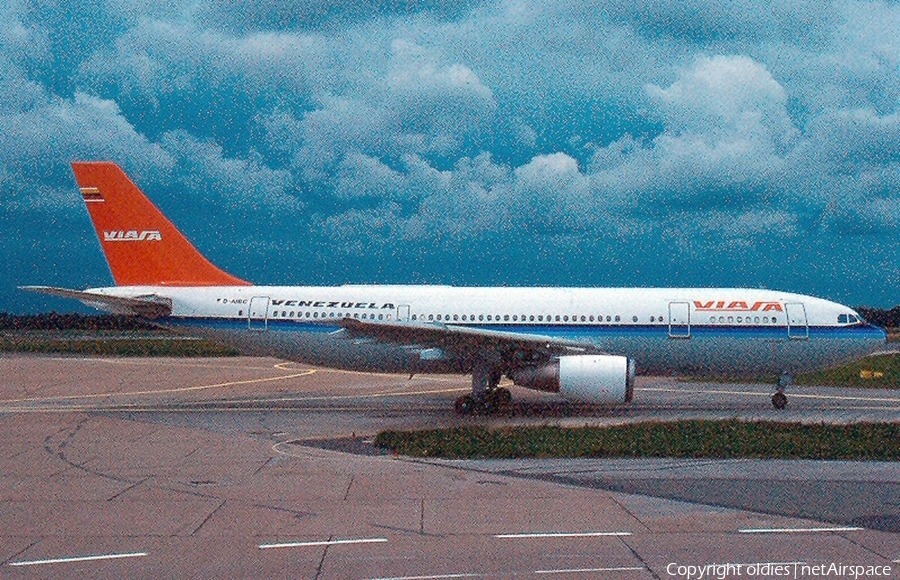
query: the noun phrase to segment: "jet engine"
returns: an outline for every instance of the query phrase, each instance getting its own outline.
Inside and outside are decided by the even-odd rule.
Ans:
[[[618,404],[632,401],[635,372],[634,361],[626,357],[607,355],[573,355],[559,357],[539,366],[522,367],[513,372],[511,378],[515,384],[529,389],[551,392],[557,392],[565,398],[579,402],[595,404]]]

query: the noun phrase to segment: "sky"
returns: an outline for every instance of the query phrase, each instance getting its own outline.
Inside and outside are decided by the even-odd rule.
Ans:
[[[753,0],[478,1],[172,0],[157,3],[132,0],[6,0],[0,4],[0,312],[78,311],[77,304],[17,291],[19,285],[37,284],[81,288],[113,284],[69,165],[72,160],[115,160],[214,264],[258,284],[323,285],[380,283],[473,285],[762,287],[815,295],[851,305],[892,306],[900,299],[900,2],[760,2]]]

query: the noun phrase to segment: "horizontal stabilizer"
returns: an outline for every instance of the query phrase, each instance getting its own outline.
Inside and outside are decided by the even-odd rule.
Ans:
[[[42,286],[23,286],[19,289],[60,297],[76,299],[88,306],[117,314],[138,316],[149,319],[156,319],[169,316],[172,310],[172,303],[171,299],[152,294],[130,297],[113,296],[103,293]]]

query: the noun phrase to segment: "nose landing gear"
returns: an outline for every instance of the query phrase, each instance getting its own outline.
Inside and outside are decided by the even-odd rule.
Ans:
[[[779,379],[778,385],[775,392],[772,397],[772,404],[776,409],[781,410],[787,406],[788,399],[785,393],[786,387],[792,383],[792,379],[791,375],[787,373],[783,373]]]

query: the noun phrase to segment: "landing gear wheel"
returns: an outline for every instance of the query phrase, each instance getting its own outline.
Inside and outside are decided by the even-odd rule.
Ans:
[[[779,391],[772,395],[772,404],[776,409],[781,410],[785,408],[787,404],[787,397],[783,392]]]
[[[460,397],[456,400],[455,407],[457,414],[462,416],[466,416],[474,414],[477,408],[477,404],[474,398],[470,395],[465,395]]]
[[[510,409],[512,402],[512,396],[509,390],[505,388],[498,388],[489,394],[486,403],[489,413],[494,414],[500,414],[505,413]]]

